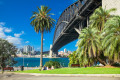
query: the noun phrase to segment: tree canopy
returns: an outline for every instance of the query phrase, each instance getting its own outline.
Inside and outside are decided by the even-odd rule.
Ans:
[[[3,73],[3,68],[7,66],[7,65],[11,66],[15,64],[15,62],[13,58],[16,57],[16,47],[11,43],[10,43],[6,40],[0,38],[0,66],[2,70]]]
[[[113,8],[108,10],[104,9],[101,7],[100,7],[96,9],[90,17],[90,24],[88,28],[85,28],[81,30],[81,34],[80,34],[78,39],[79,39],[76,45],[78,46],[77,50],[76,51],[76,55],[80,56],[79,57],[79,63],[83,65],[84,63],[84,65],[88,64],[86,65],[92,64],[97,61],[98,61],[104,65],[111,65],[116,62],[120,62],[120,16],[113,15],[109,14],[117,9]],[[108,59],[108,63],[107,61]]]

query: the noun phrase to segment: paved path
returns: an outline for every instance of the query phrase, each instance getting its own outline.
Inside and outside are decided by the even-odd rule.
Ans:
[[[92,77],[88,76],[81,76],[77,77],[76,75],[76,77],[68,76],[44,76],[36,75],[22,74],[18,74],[10,73],[12,74],[8,73],[4,73],[6,74],[0,74],[0,80],[120,80],[120,77],[98,77],[90,76]]]
[[[28,70],[39,69],[39,67],[24,67],[24,70]],[[14,67],[14,71],[17,71],[22,69],[19,67]]]

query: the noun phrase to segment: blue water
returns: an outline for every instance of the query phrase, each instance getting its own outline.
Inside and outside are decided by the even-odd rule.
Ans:
[[[39,67],[40,63],[40,58],[27,58],[17,57],[19,58],[15,58],[15,62],[16,61],[18,62],[13,66],[17,67],[22,66],[24,65],[26,68],[28,63],[28,67]],[[44,66],[45,62],[50,61],[58,61],[60,63],[62,67],[68,67],[69,59],[70,58],[43,58],[43,64]]]

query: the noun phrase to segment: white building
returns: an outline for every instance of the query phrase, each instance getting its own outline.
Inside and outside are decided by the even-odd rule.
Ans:
[[[17,49],[16,55],[19,57],[21,57],[23,54],[22,49]]]
[[[107,9],[107,10],[112,8],[116,8],[118,10],[110,14],[116,15],[120,15],[120,0],[102,0],[102,7]]]
[[[67,53],[67,49],[65,47],[64,52],[65,53]]]
[[[34,53],[34,47],[32,45],[32,47],[28,45],[26,46],[24,46],[23,51],[23,52],[30,53]]]
[[[17,53],[15,54],[22,54],[22,49],[17,49]]]

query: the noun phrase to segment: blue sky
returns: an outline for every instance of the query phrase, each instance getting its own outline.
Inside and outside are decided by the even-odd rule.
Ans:
[[[50,17],[55,18],[53,19],[57,20],[62,12],[66,8],[77,0],[0,0],[0,38],[3,38],[9,41],[10,42],[14,43],[14,45],[15,45],[19,48],[23,47],[25,45],[29,45],[34,46],[36,50],[40,50],[41,40],[41,34],[37,34],[34,30],[34,29],[30,24],[30,18],[32,15],[32,11],[37,11],[37,7],[40,7],[40,5],[44,5],[47,6],[53,10],[50,11],[56,15]],[[50,50],[49,49],[51,43],[52,45],[54,33],[55,27],[54,27],[51,32],[52,33],[44,33],[44,42],[43,40],[44,51]],[[76,49],[75,45],[77,40],[74,41],[60,49],[61,50],[63,50],[65,48],[72,51],[76,50]]]

